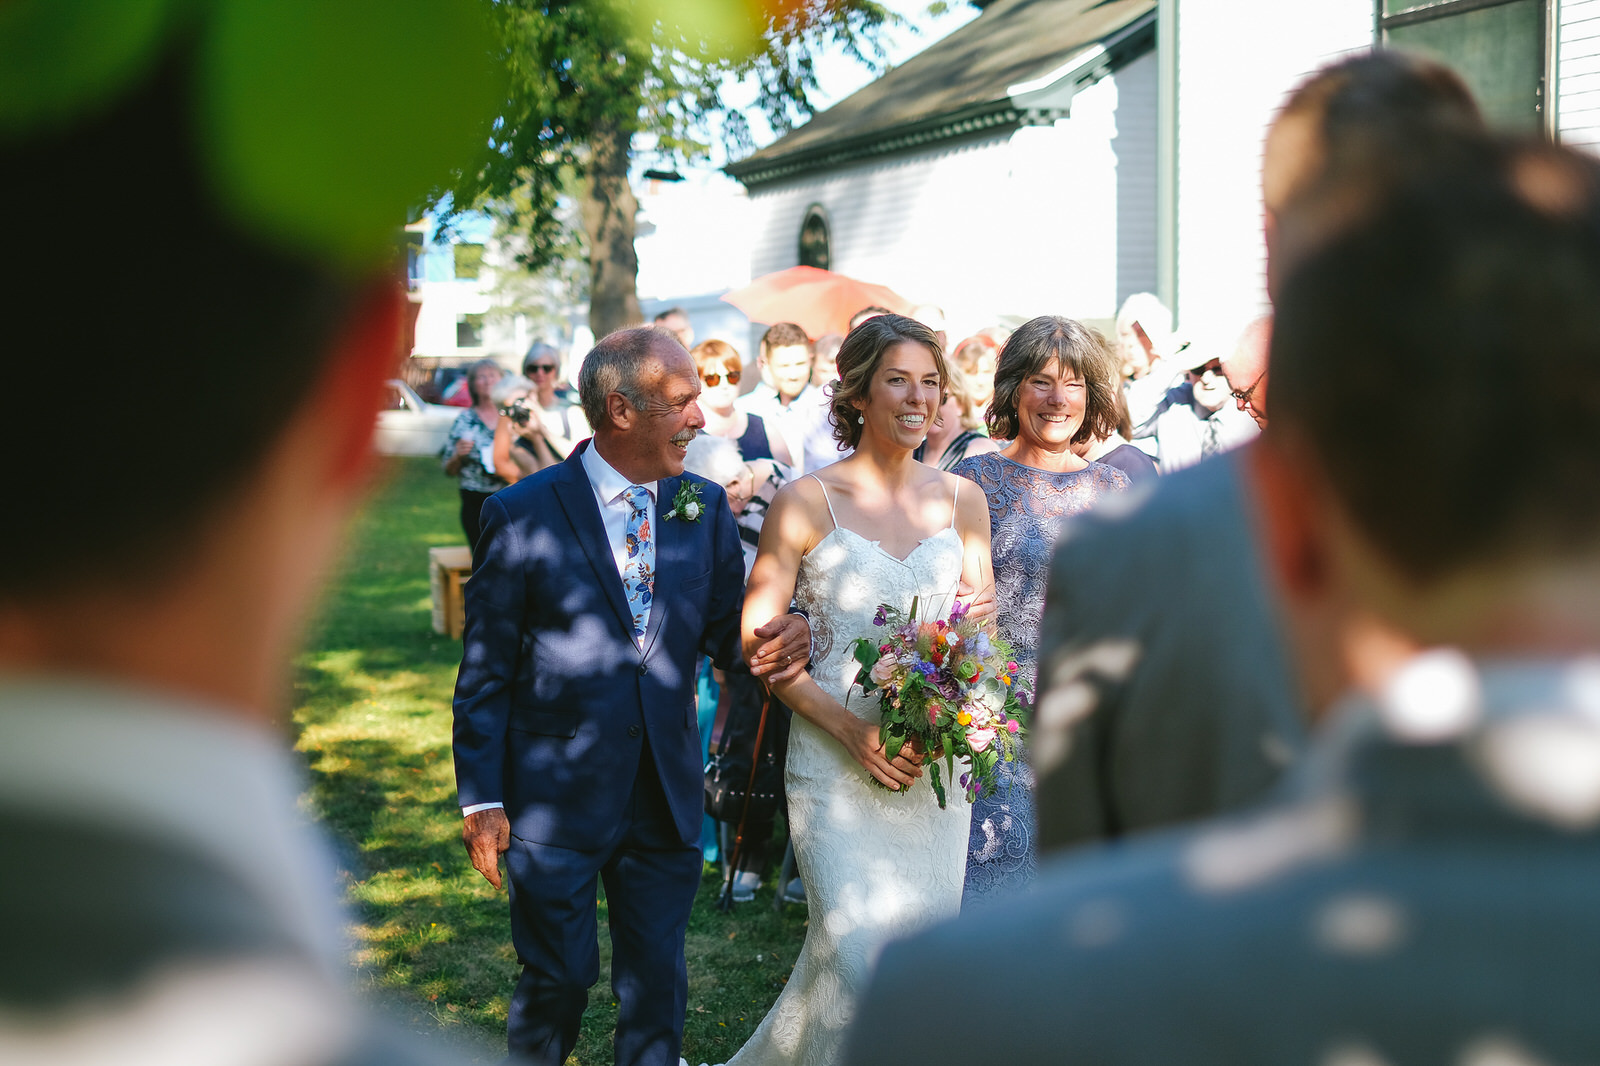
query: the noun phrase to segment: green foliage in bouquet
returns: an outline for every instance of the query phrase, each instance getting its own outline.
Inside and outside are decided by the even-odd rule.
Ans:
[[[918,601],[914,598],[907,613],[883,603],[874,617],[874,625],[886,630],[880,637],[861,637],[852,642],[853,656],[862,668],[855,683],[866,694],[878,693],[882,714],[879,734],[888,758],[893,759],[909,744],[914,751],[933,754],[929,780],[942,809],[947,805],[946,780],[965,789],[969,801],[996,788],[999,765],[1017,758],[1025,733],[1028,694],[1018,681],[1012,648],[986,624],[970,617],[966,605],[958,603],[947,618],[929,622],[916,621]],[[955,763],[960,759],[969,768],[957,778]]]

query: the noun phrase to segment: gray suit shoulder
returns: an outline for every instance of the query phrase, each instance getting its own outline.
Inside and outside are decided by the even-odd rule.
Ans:
[[[1239,453],[1230,453],[1163,479],[1127,514],[1107,509],[1069,527],[1052,561],[1040,637],[1038,706],[1031,753],[1037,770],[1040,843],[1046,850],[1220,813],[1261,798],[1304,743],[1294,690],[1250,519]]]

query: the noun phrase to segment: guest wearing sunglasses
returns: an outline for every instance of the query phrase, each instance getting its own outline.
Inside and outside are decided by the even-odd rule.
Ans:
[[[535,446],[553,461],[564,460],[578,442],[590,436],[590,426],[569,390],[561,389],[561,363],[557,348],[542,342],[535,342],[525,357],[522,370],[523,376],[532,382],[533,390],[529,397],[537,402],[540,412],[539,425],[534,432],[541,441]]]
[[[702,383],[699,405],[706,421],[703,432],[733,440],[745,462],[763,459],[772,460],[788,468],[795,464],[787,441],[759,415],[736,408],[743,374],[743,363],[739,352],[725,341],[711,339],[698,344],[691,353]]]
[[[1223,370],[1221,358],[1207,357],[1206,348],[1192,344],[1187,350],[1196,360],[1185,373],[1183,383],[1169,389],[1151,417],[1134,431],[1135,439],[1155,437],[1156,457],[1161,474],[1166,475],[1237,447],[1257,435],[1259,428],[1232,397],[1233,387]]]

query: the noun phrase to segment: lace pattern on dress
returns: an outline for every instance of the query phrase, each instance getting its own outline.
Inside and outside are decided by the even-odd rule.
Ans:
[[[782,994],[730,1066],[826,1066],[839,1060],[845,1033],[879,952],[887,942],[958,913],[965,870],[970,810],[958,790],[951,790],[949,808],[942,811],[925,780],[905,794],[894,794],[870,784],[864,771],[838,742],[797,713],[792,721],[786,775],[789,821],[810,910],[806,940]],[[961,575],[962,539],[953,528],[923,539],[903,561],[851,530],[835,527],[802,559],[796,581],[796,601],[807,613],[814,633],[828,634],[814,648],[813,677],[824,690],[866,721],[878,719],[877,701],[849,691],[859,667],[850,652],[851,640],[873,633],[872,618],[881,602],[909,607],[913,595],[927,602],[952,590]]]
[[[1019,676],[1032,688],[1035,680],[1039,629],[1051,557],[1064,519],[1089,509],[1106,493],[1129,487],[1126,473],[1095,461],[1079,472],[1057,473],[1026,466],[995,452],[963,459],[952,471],[977,483],[986,495],[991,521],[991,555],[995,576],[999,632],[1014,648]],[[1021,762],[1002,766],[999,784],[992,795],[979,797],[973,805],[970,851],[963,904],[968,905],[995,893],[1016,888],[1031,880],[1036,866],[1031,768]]]

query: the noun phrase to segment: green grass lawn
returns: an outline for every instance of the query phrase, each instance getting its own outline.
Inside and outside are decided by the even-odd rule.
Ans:
[[[342,849],[341,873],[352,918],[355,959],[364,983],[420,1029],[440,1029],[477,1062],[503,1058],[505,1010],[518,971],[509,937],[506,899],[469,866],[461,846],[450,752],[450,700],[460,656],[460,643],[432,633],[427,557],[429,547],[461,543],[455,487],[430,459],[398,460],[356,524],[342,567],[334,577],[297,667],[294,720],[312,782],[307,802]],[[684,1053],[691,1063],[724,1061],[744,1042],[787,980],[804,936],[805,908],[772,911],[770,890],[726,916],[713,908],[720,881],[709,871],[696,901],[688,933],[689,1004]],[[571,1063],[609,1065],[616,1010],[609,988],[609,942],[601,932],[601,971]]]

